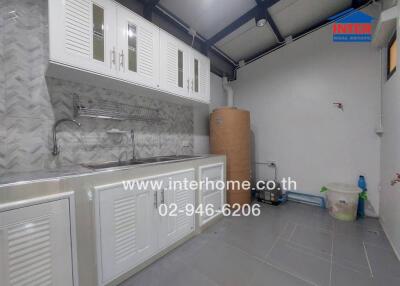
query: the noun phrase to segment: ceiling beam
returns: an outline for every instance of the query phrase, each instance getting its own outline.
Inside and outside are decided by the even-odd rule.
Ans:
[[[260,7],[256,6],[250,10],[231,23],[208,40],[207,43],[210,46],[212,46],[242,26],[246,23],[253,19],[256,15],[258,11],[259,8]],[[278,2],[281,0],[265,0],[267,1],[262,1],[266,8],[266,9]]]
[[[356,9],[361,6],[367,3],[369,1],[367,0],[352,0],[352,8],[355,8]]]
[[[147,0],[143,1],[143,15],[147,20],[152,21],[152,19],[153,11],[155,7],[160,1],[161,0]]]
[[[318,23],[306,29],[301,32],[294,35],[293,34],[293,39],[294,41],[299,39],[331,23],[332,21],[326,20],[331,17],[327,17],[329,18],[325,19]],[[275,45],[272,47],[258,53],[252,56],[245,59],[246,64],[253,62],[266,55],[284,46],[285,46],[284,42],[283,44],[279,44]],[[353,2],[350,7],[346,8],[342,12],[348,11],[350,9],[348,8],[360,9],[364,7],[364,6],[368,4],[368,0],[363,0],[355,1],[353,0]],[[341,12],[333,14],[332,16],[339,14]],[[354,2],[357,2],[355,6],[353,6]]]
[[[266,10],[266,14],[267,20],[271,28],[275,34],[279,42],[284,42],[285,40],[279,30],[276,24],[272,18],[272,17],[268,11],[269,10]]]
[[[268,9],[271,6],[276,3],[271,3],[271,1],[256,0],[256,2],[258,6],[261,11],[261,13],[265,13],[266,19],[268,22],[270,26],[278,41],[282,43],[283,42],[285,41],[276,24],[269,12]]]
[[[258,10],[257,6],[247,12],[231,23],[223,29],[210,38],[207,42],[209,46],[212,46],[236,30],[255,17]]]

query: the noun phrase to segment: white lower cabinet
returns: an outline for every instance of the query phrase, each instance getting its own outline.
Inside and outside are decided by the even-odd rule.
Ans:
[[[77,286],[77,272],[74,276],[74,269],[76,266],[73,262],[75,257],[74,248],[75,243],[73,237],[71,221],[74,216],[70,213],[73,207],[68,198],[64,198],[51,201],[47,199],[41,200],[36,200],[30,205],[26,203],[12,207],[7,207],[7,210],[1,211],[4,206],[0,206],[0,284],[4,286],[31,285],[29,286],[40,285]]]
[[[188,235],[194,231],[194,216],[187,216],[183,213],[179,213],[176,217],[168,216],[161,216],[158,209],[161,203],[169,206],[174,203],[182,210],[186,204],[195,204],[195,194],[184,188],[176,188],[168,189],[169,181],[194,180],[194,169],[140,179],[136,180],[137,184],[131,189],[125,189],[122,181],[116,184],[96,187],[96,218],[99,285],[105,285],[144,262],[164,249]],[[155,186],[152,182],[163,182],[163,187]],[[148,181],[148,186],[138,188],[140,184]]]
[[[189,171],[181,173],[163,177],[164,187],[161,191],[161,204],[164,204],[169,211],[169,215],[163,216],[161,217],[160,238],[159,244],[161,248],[165,248],[173,244],[194,231],[195,223],[195,216],[187,216],[186,207],[192,204],[195,208],[195,195],[194,191],[187,188],[189,186],[180,185],[179,182],[184,182],[185,180],[188,182],[195,180],[194,171]],[[173,187],[174,182],[178,185]],[[170,182],[172,186],[169,186]]]
[[[202,226],[209,222],[221,214],[223,206],[225,203],[225,188],[221,188],[219,184],[215,183],[219,181],[225,182],[224,177],[224,164],[218,163],[219,164],[206,165],[199,167],[199,180],[204,183],[199,193],[199,202],[205,210],[209,205],[214,210],[211,215],[207,215],[206,212],[199,216],[199,225]]]
[[[150,257],[156,250],[156,241],[157,229],[155,228],[157,211],[154,206],[154,195],[156,194],[154,190],[140,190],[136,188],[133,190],[125,190],[122,184],[115,185],[96,188],[98,196],[98,246],[100,247],[101,269],[99,269],[101,282],[104,284]]]

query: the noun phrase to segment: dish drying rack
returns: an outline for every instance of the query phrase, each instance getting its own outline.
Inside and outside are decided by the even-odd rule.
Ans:
[[[152,108],[143,106],[135,106],[106,100],[98,99],[94,99],[82,97],[74,93],[73,97],[74,117],[87,117],[96,118],[117,120],[121,121],[128,120],[135,120],[151,122],[157,122],[162,120],[159,109]]]

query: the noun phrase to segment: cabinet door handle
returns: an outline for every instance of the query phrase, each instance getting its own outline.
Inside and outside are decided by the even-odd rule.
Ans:
[[[189,85],[190,80],[188,78],[187,80],[187,89],[188,93],[190,89],[190,83]]]
[[[155,209],[158,209],[158,191],[155,191],[154,196],[154,205]]]
[[[122,50],[120,54],[120,62],[119,67],[121,71],[121,66],[123,69],[123,71],[125,71],[125,67],[124,56],[124,51]]]
[[[191,83],[191,89],[193,93],[194,91],[194,82],[192,78]]]
[[[165,189],[163,189],[161,195],[161,204],[165,204]]]
[[[111,54],[110,67],[111,68],[116,65],[115,48],[114,46],[110,53]]]

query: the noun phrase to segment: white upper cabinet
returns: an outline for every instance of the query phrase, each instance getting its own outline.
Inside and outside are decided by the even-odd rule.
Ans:
[[[191,98],[202,101],[206,102],[210,102],[210,60],[206,57],[195,50],[191,50],[190,63],[190,94]]]
[[[150,23],[138,15],[123,7],[119,6],[117,11],[117,19],[118,65],[118,71],[120,78],[133,82],[147,86],[157,88],[159,87],[159,28]]]
[[[114,2],[107,0],[49,0],[50,38],[50,60],[93,72],[108,75],[115,75],[116,70],[115,67],[116,30],[116,6]]]
[[[135,91],[139,92],[148,91],[158,91],[160,97],[172,95],[209,103],[210,93],[210,60],[192,48],[140,16],[112,0],[49,0],[50,66],[49,75],[87,83],[87,82],[107,88],[126,88],[126,83]],[[107,76],[112,81],[103,81],[96,76]],[[74,69],[85,72],[79,74]]]
[[[180,95],[186,97],[190,97],[189,62],[189,58],[190,50],[188,46],[179,40],[164,31],[160,31],[160,57],[161,67],[160,80],[161,88],[165,91]]]

